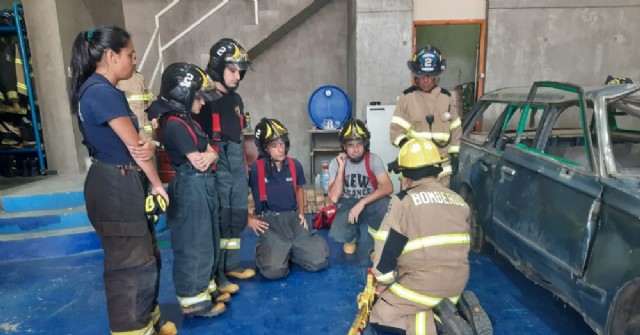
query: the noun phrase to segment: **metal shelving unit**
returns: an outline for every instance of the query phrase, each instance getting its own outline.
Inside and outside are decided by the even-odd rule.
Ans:
[[[318,155],[323,155],[328,157],[332,154],[337,155],[341,150],[338,138],[339,129],[329,129],[325,130],[321,129],[309,129],[310,149],[310,175],[311,183],[313,183],[316,175],[316,167],[315,160]],[[318,141],[323,139],[326,141]]]
[[[31,80],[31,70],[29,64],[29,54],[27,50],[25,28],[21,24],[20,18],[23,13],[23,5],[16,1],[13,5],[13,10],[15,22],[15,26],[11,27],[0,27],[0,33],[13,33],[17,34],[18,38],[19,49],[22,61],[22,65],[24,73],[30,111],[31,120],[35,134],[34,135],[36,146],[32,148],[6,148],[0,149],[0,154],[23,153],[37,153],[39,166],[39,171],[42,175],[46,172],[44,159],[45,157],[40,131],[40,127],[36,107],[33,84]]]

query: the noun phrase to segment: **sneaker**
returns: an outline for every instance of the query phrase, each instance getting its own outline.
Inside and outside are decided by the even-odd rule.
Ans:
[[[214,305],[205,307],[182,307],[182,312],[185,317],[186,318],[203,317],[207,318],[216,316],[221,314],[226,311],[226,307],[224,303],[219,302]]]
[[[347,254],[351,254],[355,253],[357,246],[355,242],[350,242],[348,243],[344,243],[343,248],[344,253]]]
[[[232,283],[230,283],[222,287],[218,287],[218,291],[221,293],[225,294],[234,294],[238,292],[239,290],[239,285]]]
[[[255,276],[255,270],[248,268],[244,269],[238,269],[233,271],[227,272],[226,273],[227,276],[232,277],[238,279],[247,279],[251,278]]]
[[[158,335],[176,335],[178,334],[177,329],[174,323],[170,321],[166,321],[157,331]]]

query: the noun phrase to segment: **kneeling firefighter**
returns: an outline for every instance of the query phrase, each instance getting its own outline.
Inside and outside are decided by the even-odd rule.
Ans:
[[[177,297],[183,314],[187,317],[209,317],[217,315],[227,310],[224,302],[230,299],[229,293],[220,294],[216,286],[215,275],[220,259],[220,233],[215,171],[211,168],[218,157],[211,146],[208,137],[191,115],[199,113],[204,103],[201,88],[206,85],[206,77],[201,69],[194,65],[185,63],[174,63],[167,67],[162,76],[159,97],[147,110],[150,118],[159,117],[161,140],[176,175],[169,184],[168,192],[171,204],[167,212],[167,221],[171,234],[171,245],[174,254],[173,277]]]
[[[441,157],[435,144],[427,139],[411,138],[400,148],[397,164],[408,185],[407,189],[393,196],[387,213],[378,232],[387,238],[375,240],[375,250],[373,272],[377,280],[379,296],[371,311],[369,322],[373,329],[411,334],[437,334],[432,310],[442,301],[448,299],[455,305],[466,286],[469,276],[468,254],[470,249],[468,224],[469,208],[461,197],[438,182],[438,176],[442,171],[441,164],[445,162]]]
[[[289,272],[289,261],[294,262],[309,271],[318,271],[327,267],[329,250],[327,242],[313,230],[309,230],[304,214],[305,194],[303,187],[305,183],[304,172],[299,161],[287,156],[290,144],[288,131],[278,120],[264,118],[257,124],[255,132],[256,142],[260,155],[259,159],[250,165],[249,182],[255,205],[255,215],[250,216],[248,225],[259,237],[259,242],[256,247],[256,263],[262,275],[269,279],[278,279],[287,276]]]

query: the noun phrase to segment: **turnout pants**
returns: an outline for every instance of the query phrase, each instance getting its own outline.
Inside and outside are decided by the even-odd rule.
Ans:
[[[352,224],[348,222],[349,211],[356,205],[359,199],[349,198],[341,198],[336,205],[337,209],[329,234],[332,239],[338,242],[347,243],[358,241],[360,236],[359,223],[366,223],[370,233],[377,232],[388,209],[390,197],[386,196],[366,206],[360,214],[356,223]]]
[[[228,142],[221,142],[219,146],[219,158],[217,164],[217,186],[220,208],[220,219],[221,241],[222,257],[220,270],[226,272],[239,270],[240,266],[240,250],[241,244],[240,237],[247,223],[248,217],[248,189],[247,176],[242,143]]]
[[[455,278],[450,282],[437,284],[443,288],[428,294],[420,293],[415,288],[430,283],[424,283],[424,277],[413,278],[411,273],[407,273],[397,282],[393,284],[378,297],[372,309],[369,321],[370,325],[382,330],[405,330],[407,335],[437,334],[432,309],[445,297],[449,298],[455,305],[466,284],[467,273],[463,280]]]
[[[287,276],[289,272],[289,260],[310,271],[318,271],[327,267],[329,253],[328,244],[320,235],[301,226],[298,214],[294,212],[285,212],[281,213],[271,213],[265,214],[259,219],[269,223],[269,227],[264,234],[260,235],[259,243],[256,247],[256,263],[263,276],[269,279],[279,279]]]
[[[104,253],[104,280],[110,329],[113,334],[127,333],[132,335],[149,334],[153,331],[152,314],[155,310],[158,286],[159,261],[156,257],[154,246],[155,234],[153,226],[148,223],[144,211],[144,204],[147,186],[147,182],[142,172],[121,169],[116,166],[95,161],[89,169],[84,186],[84,195],[88,216],[100,239]],[[159,310],[154,316],[160,317]]]
[[[198,173],[190,167],[174,167],[176,174],[169,185],[170,204],[167,213],[167,223],[171,233],[171,242],[174,255],[173,276],[176,293],[181,307],[207,307],[212,305],[211,293],[216,291],[215,275],[220,258],[220,240],[218,218],[216,183],[215,173]]]

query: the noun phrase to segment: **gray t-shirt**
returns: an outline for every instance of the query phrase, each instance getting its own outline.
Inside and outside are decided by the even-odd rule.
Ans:
[[[372,185],[369,180],[369,176],[366,170],[364,157],[359,163],[354,163],[349,159],[347,157],[345,171],[345,179],[343,189],[342,198],[353,198],[360,199],[374,192]],[[382,159],[377,155],[373,153],[370,153],[370,167],[375,177],[383,173],[386,173]],[[338,166],[337,159],[335,158],[329,163],[329,172],[330,180],[334,180],[337,174]]]

